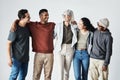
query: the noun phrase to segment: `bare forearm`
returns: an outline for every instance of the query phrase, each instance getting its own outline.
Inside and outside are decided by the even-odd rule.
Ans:
[[[16,26],[19,22],[19,20],[17,19],[12,23],[11,30],[12,32],[16,31],[17,27]]]
[[[7,45],[7,54],[9,60],[11,57],[11,43],[8,42]]]
[[[12,65],[12,61],[11,52],[11,44],[13,44],[9,41],[8,40],[7,47],[7,54],[8,60],[8,64],[11,68]]]

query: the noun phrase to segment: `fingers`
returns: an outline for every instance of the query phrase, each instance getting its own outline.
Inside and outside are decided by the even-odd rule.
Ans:
[[[12,67],[12,64],[10,63],[7,64],[9,65],[7,66]]]
[[[107,71],[107,66],[103,66],[102,69],[102,71]]]
[[[8,61],[8,66],[11,67],[12,67],[12,61],[10,61],[12,60]]]

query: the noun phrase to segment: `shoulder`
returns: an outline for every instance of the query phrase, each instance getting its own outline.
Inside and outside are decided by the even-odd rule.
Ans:
[[[40,22],[35,21],[37,22],[29,21],[31,22],[27,23],[27,26],[31,27],[38,24]]]
[[[14,41],[14,40],[16,37],[17,33],[16,32],[18,31],[10,31],[9,33],[8,40],[13,41]]]
[[[106,37],[108,40],[113,40],[113,38],[111,34],[107,34]]]
[[[108,30],[107,29],[105,36],[106,36],[106,40],[109,41],[113,41],[113,38],[111,32]]]
[[[106,40],[105,38],[106,43],[113,43],[113,37],[110,35],[106,36]]]
[[[49,22],[47,23],[48,25],[49,26],[53,28],[55,27],[55,23],[53,22]]]
[[[17,33],[18,29],[14,31],[11,31],[10,29],[9,34],[14,35]]]
[[[48,24],[55,25],[55,23],[53,22],[48,22]]]

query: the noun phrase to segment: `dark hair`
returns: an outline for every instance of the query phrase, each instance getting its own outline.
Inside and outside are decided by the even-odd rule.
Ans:
[[[93,32],[95,30],[94,26],[93,26],[88,18],[84,17],[80,19],[83,21],[84,26],[86,26],[86,29]]]
[[[41,15],[41,13],[48,12],[48,10],[46,9],[42,9],[39,11],[39,15]]]
[[[24,18],[25,18],[25,13],[28,13],[28,10],[26,9],[22,9],[18,11],[18,17],[19,19]]]

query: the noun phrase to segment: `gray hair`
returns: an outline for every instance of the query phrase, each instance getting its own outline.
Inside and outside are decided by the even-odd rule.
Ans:
[[[71,21],[74,21],[74,15],[72,10],[68,9],[65,11],[64,12],[62,15],[64,17],[66,15],[72,16],[71,17]]]

